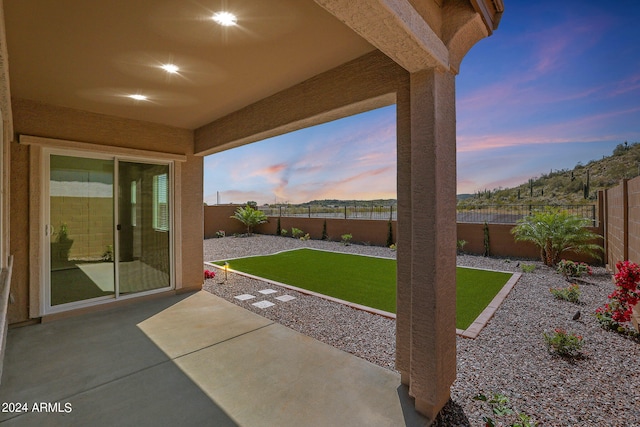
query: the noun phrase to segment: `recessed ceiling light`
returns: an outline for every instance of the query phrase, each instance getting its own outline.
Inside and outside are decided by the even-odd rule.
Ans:
[[[148,99],[147,96],[139,94],[132,94],[127,96],[130,98],[139,101],[143,101]]]
[[[214,14],[212,18],[215,22],[222,26],[232,26],[236,25],[237,21],[237,17],[233,14],[225,11],[221,11]]]
[[[179,69],[179,68],[177,65],[169,63],[161,65],[163,66],[160,67],[167,72],[173,74],[178,73]]]

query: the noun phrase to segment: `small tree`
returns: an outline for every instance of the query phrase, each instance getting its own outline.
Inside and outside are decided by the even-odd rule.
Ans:
[[[264,212],[254,209],[250,206],[243,207],[237,209],[234,215],[230,217],[238,220],[246,226],[248,235],[251,235],[254,227],[257,225],[267,222],[267,218]]]
[[[588,230],[590,220],[571,214],[566,211],[555,208],[550,208],[537,212],[518,221],[517,225],[511,231],[517,241],[530,241],[540,248],[541,259],[547,266],[554,266],[559,261],[563,251],[589,255],[600,260],[599,254],[602,250],[601,246],[594,243],[600,236]]]

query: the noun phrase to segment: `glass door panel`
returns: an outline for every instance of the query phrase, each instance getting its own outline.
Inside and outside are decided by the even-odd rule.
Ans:
[[[118,264],[119,294],[123,295],[163,288],[170,286],[170,245],[169,164],[148,164],[119,161],[118,166],[118,219]]]
[[[102,297],[115,295],[115,278],[113,258],[113,229],[114,221],[113,196],[114,161],[55,155],[50,155],[49,202],[50,282],[50,305],[53,306]]]

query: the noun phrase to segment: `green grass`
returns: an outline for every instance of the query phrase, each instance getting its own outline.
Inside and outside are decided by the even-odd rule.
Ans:
[[[396,313],[396,260],[386,259],[306,249],[298,249],[277,254],[236,259],[229,261],[229,268],[239,271],[381,310]],[[508,280],[512,274],[458,267],[456,276],[457,288],[457,307],[456,328],[466,329],[484,309]],[[224,264],[223,260],[217,264]]]

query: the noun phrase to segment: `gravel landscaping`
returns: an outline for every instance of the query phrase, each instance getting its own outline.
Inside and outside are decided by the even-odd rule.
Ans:
[[[603,305],[613,288],[610,274],[603,268],[594,268],[594,275],[588,278],[591,284],[580,284],[581,296],[579,305],[553,298],[548,288],[566,287],[568,283],[556,272],[536,261],[458,255],[458,265],[507,271],[522,272],[520,264],[536,264],[535,271],[524,274],[488,324],[476,339],[457,338],[457,379],[451,390],[451,399],[434,425],[441,426],[481,426],[483,415],[491,415],[487,404],[473,399],[479,392],[489,396],[499,392],[507,396],[513,409],[528,414],[542,426],[640,426],[640,374],[637,367],[640,359],[640,343],[601,328],[592,314],[598,306]],[[224,276],[219,272],[217,278],[205,281],[205,290],[295,330],[393,371],[395,352],[395,321],[316,297],[279,289],[278,295],[289,294],[297,299],[262,309],[250,305],[261,298],[241,302],[233,297],[246,293],[258,295],[257,290],[277,287],[260,281],[229,273],[227,284],[220,284]],[[230,237],[204,240],[204,259],[209,261],[264,254],[300,247],[306,247],[394,258],[396,253],[388,248],[357,245],[344,246],[339,243],[313,240],[305,241],[273,236],[254,235],[250,237]],[[556,328],[563,328],[584,337],[583,358],[567,359],[548,353],[542,336],[543,332],[551,332]],[[571,320],[578,310],[582,314],[577,321]]]

